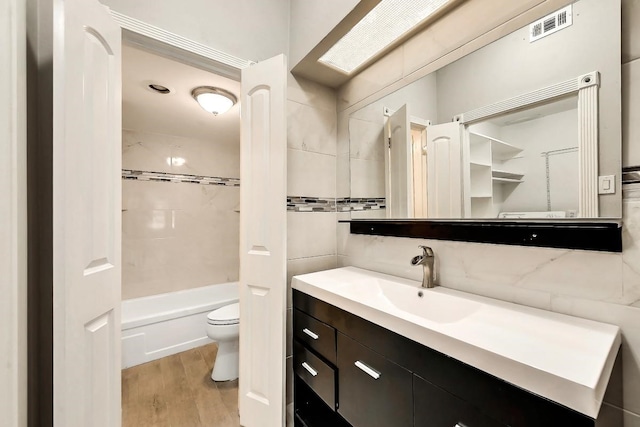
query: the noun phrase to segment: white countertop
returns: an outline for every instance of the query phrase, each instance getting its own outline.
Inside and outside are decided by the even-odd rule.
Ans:
[[[310,295],[493,375],[517,386],[566,406],[593,418],[597,417],[621,341],[619,328],[616,326],[469,294],[441,287],[423,290],[418,282],[352,267],[346,267],[293,277],[292,287]],[[418,296],[418,291],[423,291],[423,297]]]

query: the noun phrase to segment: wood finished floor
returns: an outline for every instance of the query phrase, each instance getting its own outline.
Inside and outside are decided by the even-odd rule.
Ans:
[[[239,427],[238,406],[238,381],[222,382],[211,381],[210,375],[218,346],[214,343],[123,370],[122,375],[122,399],[123,427],[140,427],[155,426],[178,427]]]

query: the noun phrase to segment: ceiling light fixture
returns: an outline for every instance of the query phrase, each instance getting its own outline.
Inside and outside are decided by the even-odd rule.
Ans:
[[[376,55],[420,24],[447,4],[451,0],[383,0],[374,8],[318,60],[320,62],[348,74],[356,70]]]
[[[229,110],[237,101],[237,99],[235,95],[223,89],[209,86],[200,86],[192,90],[192,96],[204,110],[215,115],[222,114]]]

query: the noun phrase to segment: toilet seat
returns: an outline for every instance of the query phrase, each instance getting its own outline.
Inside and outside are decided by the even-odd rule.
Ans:
[[[222,307],[215,310],[211,312],[207,315],[208,320],[208,324],[213,325],[233,325],[239,323],[239,303],[234,303]]]

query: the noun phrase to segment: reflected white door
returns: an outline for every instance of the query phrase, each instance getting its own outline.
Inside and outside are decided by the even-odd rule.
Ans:
[[[428,218],[428,200],[427,195],[428,191],[427,182],[427,174],[426,130],[424,126],[417,125],[412,122],[411,127],[412,167],[413,185],[413,203],[414,213],[413,217],[418,218]]]
[[[385,152],[386,190],[386,205],[387,213],[390,218],[407,218],[413,216],[413,184],[412,161],[412,152],[408,106],[404,105],[390,116],[388,122],[388,148]]]
[[[112,19],[107,9],[95,0],[54,0],[53,83],[54,87],[53,128],[53,291],[54,317],[53,321],[54,425],[58,427],[117,426],[121,425],[120,394],[121,203],[121,131],[120,28]]]
[[[461,135],[460,124],[456,122],[427,126],[427,156],[428,218],[462,218],[462,168]]]
[[[286,255],[286,157],[287,151],[286,128],[286,84],[287,72],[286,57],[280,55],[242,70],[241,178],[240,257],[240,365],[239,396],[240,424],[245,427],[282,427],[285,422]]]

